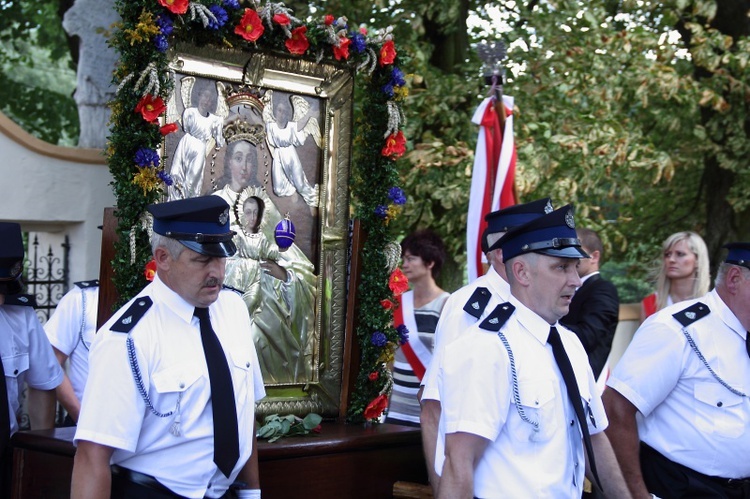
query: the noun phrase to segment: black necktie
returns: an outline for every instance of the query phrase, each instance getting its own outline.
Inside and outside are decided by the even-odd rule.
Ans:
[[[217,337],[211,325],[208,308],[195,307],[194,315],[199,318],[201,335],[210,380],[214,433],[214,461],[224,476],[229,477],[239,457],[238,425],[232,380],[225,354]]]
[[[746,350],[748,354],[749,357],[750,355],[750,332],[746,332]]]
[[[592,473],[600,490],[601,486],[596,467],[594,455],[590,436],[583,409],[580,393],[572,366],[562,343],[559,333],[555,327],[551,327],[548,342],[552,347],[554,356],[564,380],[566,386],[566,390],[574,408],[582,432],[585,447]]]

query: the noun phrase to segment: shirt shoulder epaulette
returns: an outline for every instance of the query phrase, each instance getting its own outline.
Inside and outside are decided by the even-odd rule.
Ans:
[[[76,282],[73,284],[81,289],[83,289],[95,287],[99,286],[99,280],[95,279],[95,280],[82,281]]]
[[[9,295],[5,297],[5,305],[28,306],[34,308],[37,306],[36,300],[34,295],[26,294],[18,294],[14,295]]]
[[[113,324],[110,329],[112,331],[124,333],[129,333],[136,324],[142,318],[153,303],[150,297],[146,296],[136,298],[131,305]]]
[[[684,328],[699,320],[707,316],[711,312],[708,306],[700,302],[697,302],[692,305],[672,315]]]
[[[495,309],[480,323],[479,327],[484,330],[496,332],[500,330],[514,312],[515,308],[511,303],[508,302],[497,305]]]
[[[484,287],[477,287],[463,308],[466,312],[477,319],[479,319],[484,311],[484,310],[489,302],[491,295],[490,291]]]

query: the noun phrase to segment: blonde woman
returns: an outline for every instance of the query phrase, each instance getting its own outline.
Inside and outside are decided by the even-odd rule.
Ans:
[[[656,292],[643,299],[641,310],[641,322],[657,311],[674,303],[703,296],[709,291],[710,280],[708,250],[704,241],[699,235],[691,231],[686,231],[673,234],[664,241],[663,246],[661,265],[656,278]]]

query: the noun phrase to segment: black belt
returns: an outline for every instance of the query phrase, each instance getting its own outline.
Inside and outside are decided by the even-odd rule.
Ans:
[[[177,498],[184,497],[175,493],[165,486],[152,476],[132,470],[116,465],[112,465],[111,468],[113,476],[118,476],[138,485],[151,489],[172,497]]]
[[[692,476],[701,481],[708,483],[712,483],[726,490],[741,489],[746,489],[750,494],[750,478],[729,478],[707,475],[670,460],[665,456],[645,443],[641,442],[641,450],[642,458],[646,457],[662,463],[664,465],[673,467],[681,470],[688,475]]]

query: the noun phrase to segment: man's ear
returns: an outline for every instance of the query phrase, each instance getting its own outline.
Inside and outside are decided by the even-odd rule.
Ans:
[[[526,261],[521,258],[515,258],[511,263],[511,270],[516,281],[523,286],[528,286],[530,279],[530,269]]]
[[[170,265],[172,260],[171,254],[164,247],[160,246],[154,250],[153,256],[157,266],[157,269],[164,270],[169,270]]]
[[[591,263],[597,265],[598,267],[601,255],[601,254],[599,250],[595,250],[595,251],[589,253]]]
[[[727,288],[731,294],[735,294],[737,292],[740,282],[744,280],[744,276],[742,274],[742,270],[735,266],[733,266],[728,269],[725,279],[725,283]]]

